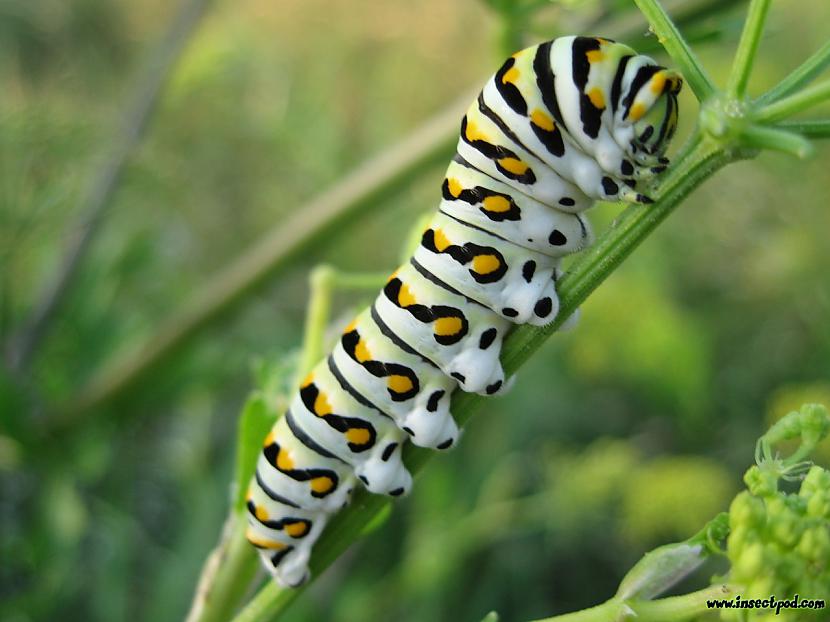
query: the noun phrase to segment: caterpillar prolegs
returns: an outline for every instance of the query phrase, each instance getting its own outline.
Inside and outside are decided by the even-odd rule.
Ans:
[[[563,37],[522,50],[510,57],[486,84],[463,118],[457,151],[447,171],[438,208],[411,259],[394,272],[373,303],[346,328],[333,351],[313,368],[266,439],[248,495],[248,540],[259,549],[267,570],[284,586],[297,586],[307,579],[310,550],[330,516],[346,504],[357,481],[373,493],[397,496],[408,493],[413,482],[401,459],[401,448],[407,440],[425,448],[446,449],[454,445],[460,433],[448,409],[454,389],[491,395],[505,390],[505,377],[499,359],[503,339],[513,324],[548,325],[558,314],[556,284],[561,258],[587,247],[592,235],[581,213],[596,200],[650,202],[637,188],[668,165],[663,153],[676,128],[680,76],[624,45],[603,38]]]

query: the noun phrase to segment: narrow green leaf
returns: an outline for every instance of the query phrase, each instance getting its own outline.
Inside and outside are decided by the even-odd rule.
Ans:
[[[716,90],[711,79],[694,53],[671,19],[657,0],[634,0],[647,20],[651,29],[674,62],[700,103],[709,99]]]
[[[728,90],[731,96],[739,99],[743,97],[750,77],[768,13],[771,0],[751,0],[745,23],[733,63],[729,81],[729,86]]]

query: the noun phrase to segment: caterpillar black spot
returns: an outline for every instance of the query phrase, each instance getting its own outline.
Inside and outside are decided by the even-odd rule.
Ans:
[[[318,364],[296,393],[287,415],[279,419],[266,440],[248,496],[249,540],[259,549],[266,568],[282,585],[295,586],[307,579],[310,550],[331,515],[347,503],[357,480],[372,492],[397,496],[410,491],[412,480],[400,457],[404,442],[436,449],[450,448],[460,434],[448,408],[454,389],[488,395],[504,391],[505,380],[499,357],[504,336],[513,324],[548,325],[559,311],[556,287],[560,258],[584,249],[591,241],[590,228],[580,214],[596,200],[651,202],[637,187],[666,168],[664,153],[676,127],[681,76],[624,45],[600,37],[561,37],[518,52],[508,59],[486,84],[461,121],[461,138],[442,185],[440,205],[411,260],[396,270],[373,304],[348,326],[331,354]]]

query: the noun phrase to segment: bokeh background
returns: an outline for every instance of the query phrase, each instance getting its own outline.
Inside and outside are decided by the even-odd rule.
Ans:
[[[117,398],[63,421],[60,414],[114,357],[155,337],[159,326],[246,248],[368,157],[398,141],[493,71],[501,55],[506,26],[483,1],[242,0],[209,3],[164,88],[149,124],[129,159],[84,261],[44,338],[27,364],[0,371],[0,617],[4,620],[180,620],[186,613],[203,560],[218,538],[228,504],[239,412],[249,392],[299,347],[310,268],[323,261],[350,270],[392,270],[412,222],[436,204],[443,166],[436,165],[314,246],[167,357]],[[775,153],[731,166],[706,183],[586,302],[578,329],[555,337],[526,365],[510,395],[488,401],[455,451],[434,459],[383,527],[346,554],[288,613],[288,620],[477,620],[494,608],[508,619],[524,620],[589,606],[609,597],[627,568],[651,547],[687,537],[729,504],[765,424],[805,400],[830,402],[829,147],[819,144],[814,158],[801,162]],[[0,338],[10,344],[56,270],[83,211],[87,187],[105,162],[143,70],[178,9],[160,0],[1,0],[0,5]],[[827,40],[830,6],[822,0],[784,0],[774,3],[752,88],[769,87]],[[629,2],[547,2],[514,33],[528,44],[567,32],[632,33],[654,49]],[[723,83],[742,21],[742,2],[727,2],[688,27],[708,68]],[[335,317],[342,320],[368,296],[337,294]],[[697,105],[686,92],[679,140],[690,131]],[[620,207],[602,206],[591,214],[598,232],[607,227]],[[688,585],[703,584],[718,567],[709,566]]]

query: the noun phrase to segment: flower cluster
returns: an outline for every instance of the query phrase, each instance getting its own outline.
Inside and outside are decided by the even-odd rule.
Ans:
[[[747,599],[765,599],[773,595],[778,599],[823,599],[830,604],[830,471],[793,460],[804,455],[805,451],[797,451],[789,460],[772,456],[771,445],[779,440],[800,436],[804,447],[811,449],[826,433],[826,427],[830,417],[823,407],[808,404],[798,412],[790,413],[759,442],[759,463],[749,469],[744,478],[748,489],[739,494],[731,504],[729,514],[730,534],[727,541],[727,554],[731,564],[729,583],[740,587],[741,597]],[[749,621],[826,619],[827,610],[791,609],[783,608],[777,617],[774,609],[721,609],[722,619]],[[789,493],[780,489],[781,480],[802,479],[799,491]],[[786,429],[787,433],[776,439],[776,432]]]

